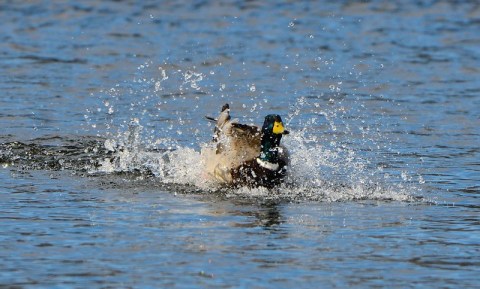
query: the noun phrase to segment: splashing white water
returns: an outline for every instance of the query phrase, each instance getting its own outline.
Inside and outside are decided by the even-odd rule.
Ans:
[[[230,197],[243,197],[269,199],[304,200],[326,201],[377,200],[411,201],[414,197],[404,186],[383,186],[366,173],[363,161],[352,156],[343,159],[341,152],[328,150],[313,139],[308,139],[303,131],[297,132],[293,131],[285,141],[285,145],[289,148],[291,155],[291,165],[286,183],[274,190],[270,190],[263,188],[249,188],[245,187],[227,190],[226,195]],[[205,159],[199,151],[192,148],[178,145],[171,146],[172,140],[157,140],[157,143],[169,143],[171,149],[160,151],[148,151],[140,146],[140,141],[142,126],[134,119],[130,124],[128,131],[117,140],[107,139],[104,146],[108,150],[115,151],[113,157],[105,158],[98,171],[107,173],[136,171],[151,174],[160,182],[167,184],[187,185],[195,187],[206,193],[222,189],[222,185],[205,175]],[[202,144],[202,148],[210,144]]]
[[[193,186],[207,192],[221,189],[221,185],[210,180],[204,173],[205,160],[199,151],[208,144],[212,127],[200,125],[192,115],[199,116],[201,109],[210,113],[217,110],[199,98],[205,87],[200,87],[213,73],[201,73],[194,68],[182,69],[165,64],[154,70],[155,77],[144,77],[146,68],[155,67],[151,62],[139,67],[140,74],[135,77],[133,84],[127,83],[105,92],[104,107],[112,108],[112,112],[107,111],[104,125],[107,129],[101,135],[106,136],[105,148],[112,153],[101,164],[99,171],[104,173],[125,172],[140,172],[141,176],[152,175],[161,183]],[[410,173],[404,172],[396,179],[389,179],[392,171],[383,171],[383,162],[388,164],[388,160],[372,160],[370,152],[389,142],[379,143],[375,140],[382,137],[377,129],[365,125],[368,114],[358,98],[345,99],[345,94],[338,88],[343,82],[337,81],[334,90],[314,96],[298,96],[285,118],[285,123],[292,133],[282,140],[291,153],[291,164],[286,184],[272,192],[262,188],[252,189],[244,188],[227,190],[228,196],[318,200],[333,201],[370,199],[407,201],[414,197],[415,189],[409,185]],[[235,105],[251,116],[264,110],[261,104],[269,102],[265,99],[248,105],[242,102]],[[257,91],[255,83],[246,86],[251,94]],[[220,86],[225,90],[225,84],[210,84],[216,92]]]

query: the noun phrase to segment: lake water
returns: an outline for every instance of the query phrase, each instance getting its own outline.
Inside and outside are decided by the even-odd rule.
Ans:
[[[271,1],[165,1],[17,1],[0,4],[2,27],[0,34],[0,288],[216,288],[477,288],[480,282],[480,8],[476,1],[402,1],[401,5],[383,1],[294,1],[283,3]],[[283,139],[293,158],[287,184],[273,191],[261,189],[225,189],[203,181],[200,149],[210,141],[213,128],[203,116],[215,116],[224,103],[230,103],[232,114],[243,122],[260,124],[268,113],[280,114],[291,133]]]

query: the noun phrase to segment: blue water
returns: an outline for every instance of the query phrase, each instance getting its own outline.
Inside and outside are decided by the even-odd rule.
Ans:
[[[246,1],[141,2],[114,1],[33,1],[0,4],[0,129],[0,287],[13,288],[148,288],[344,288],[348,287],[429,288],[478,288],[480,268],[480,147],[480,6],[474,1],[404,1],[400,4],[381,1],[290,2]],[[260,124],[267,113],[280,113],[291,134],[283,139],[292,156],[291,172],[285,186],[276,190],[218,188],[202,181],[200,149],[210,141],[213,128],[204,119],[205,114],[214,116],[227,101],[241,122]]]

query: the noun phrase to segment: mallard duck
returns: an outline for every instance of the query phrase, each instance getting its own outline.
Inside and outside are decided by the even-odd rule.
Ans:
[[[220,114],[217,118],[207,117],[210,121],[215,122],[213,141],[215,148],[206,149],[202,150],[208,175],[213,178],[222,183],[238,187],[240,186],[257,187],[261,186],[271,188],[281,183],[287,174],[287,167],[289,163],[288,154],[287,150],[280,143],[282,136],[290,133],[284,128],[281,116],[274,114],[266,115],[262,128],[252,125],[241,124],[235,119],[231,120],[229,104],[225,104],[222,108]]]

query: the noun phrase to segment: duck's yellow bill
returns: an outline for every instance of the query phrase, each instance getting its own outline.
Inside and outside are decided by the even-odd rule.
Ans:
[[[283,126],[282,122],[279,122],[275,121],[274,124],[273,129],[273,133],[276,134],[283,134],[285,130]]]

